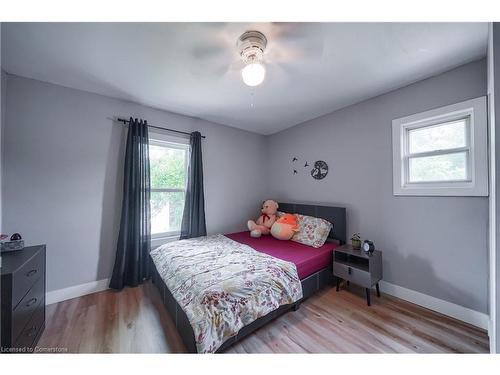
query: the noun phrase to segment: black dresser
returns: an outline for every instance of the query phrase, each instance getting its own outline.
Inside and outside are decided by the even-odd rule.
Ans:
[[[45,245],[27,247],[22,250],[2,253],[1,282],[1,347],[0,353],[19,352],[24,353],[33,351],[45,327],[45,252]]]

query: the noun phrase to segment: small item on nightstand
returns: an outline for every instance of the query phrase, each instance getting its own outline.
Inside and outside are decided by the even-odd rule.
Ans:
[[[365,240],[363,244],[363,249],[365,252],[365,253],[369,254],[373,253],[375,249],[374,244],[373,242],[369,240]]]
[[[10,241],[3,240],[9,236],[7,236],[1,235],[0,250],[2,252],[6,252],[11,251],[22,250],[24,247],[24,241],[19,233],[15,233],[10,237]]]
[[[17,241],[22,239],[21,235],[19,233],[16,233],[12,234],[12,235],[10,239],[10,241]]]
[[[360,234],[358,233],[354,233],[351,238],[352,247],[355,249],[360,249],[361,247],[361,241]]]

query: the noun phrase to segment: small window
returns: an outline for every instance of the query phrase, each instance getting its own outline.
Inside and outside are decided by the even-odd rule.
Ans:
[[[485,98],[480,98],[402,118],[393,121],[393,139],[394,195],[440,195],[463,196],[483,196],[488,194],[487,155],[487,127]]]
[[[458,119],[459,120],[411,129],[407,129],[408,149],[407,157],[408,161],[408,183],[438,182],[449,181],[470,181],[470,173],[468,165],[470,161],[469,128],[468,124],[469,118]]]
[[[158,238],[176,236],[180,234],[181,223],[183,213],[186,189],[189,146],[188,144],[171,137],[160,134],[150,134],[149,150],[150,162],[151,197],[150,196],[151,212],[151,230],[152,238]]]

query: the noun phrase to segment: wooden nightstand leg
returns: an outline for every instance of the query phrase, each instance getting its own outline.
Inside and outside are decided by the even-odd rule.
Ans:
[[[369,306],[371,305],[370,298],[370,290],[369,288],[365,288],[366,294],[367,305]]]
[[[336,290],[338,293],[339,289],[340,283],[340,278],[338,277],[336,277]]]
[[[380,297],[380,294],[379,285],[380,284],[376,283],[376,289],[377,297]]]

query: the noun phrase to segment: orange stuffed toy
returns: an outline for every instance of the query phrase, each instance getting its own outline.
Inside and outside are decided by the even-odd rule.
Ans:
[[[299,227],[297,218],[295,215],[286,213],[281,216],[271,227],[271,233],[274,238],[281,240],[290,240],[295,233],[299,231]]]
[[[276,220],[276,215],[278,207],[278,203],[272,200],[267,200],[263,202],[261,213],[257,221],[249,220],[247,224],[251,236],[257,238],[262,235],[266,235],[270,233],[270,229]]]

